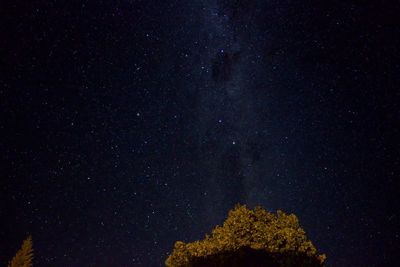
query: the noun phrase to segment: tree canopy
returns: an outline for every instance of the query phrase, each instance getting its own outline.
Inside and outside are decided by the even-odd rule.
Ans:
[[[33,254],[32,242],[32,238],[33,237],[29,236],[23,241],[23,243],[21,247],[11,261],[9,262],[8,267],[30,267],[32,266]]]
[[[297,216],[293,214],[286,214],[278,209],[276,214],[271,213],[259,206],[253,210],[249,209],[244,205],[238,205],[230,211],[228,217],[222,226],[217,226],[212,232],[211,236],[206,235],[204,240],[187,243],[176,241],[172,254],[167,259],[165,263],[167,267],[206,267],[227,266],[231,267],[250,266],[254,267],[258,266],[301,267],[318,267],[323,266],[326,256],[317,254],[317,250],[314,246],[311,241],[307,239],[305,232],[300,226]]]

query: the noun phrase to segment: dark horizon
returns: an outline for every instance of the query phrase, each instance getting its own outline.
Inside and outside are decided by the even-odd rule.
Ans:
[[[238,202],[252,207],[259,204],[273,213],[278,209],[297,215],[308,236],[320,252],[327,254],[327,266],[395,266],[400,245],[399,188],[400,48],[399,5],[379,5],[373,1],[337,3],[314,1],[202,0],[190,1],[127,1],[6,1],[1,3],[0,74],[1,141],[0,180],[0,264],[7,264],[29,233],[33,236],[34,266],[162,266],[177,239],[188,242],[202,238],[225,219],[229,210]]]

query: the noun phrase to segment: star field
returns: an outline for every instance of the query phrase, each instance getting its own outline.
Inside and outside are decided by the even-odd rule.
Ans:
[[[278,209],[295,213],[315,246],[328,256],[328,266],[394,266],[400,245],[399,188],[400,158],[398,153],[399,119],[399,48],[397,6],[385,7],[372,3],[324,3],[313,1],[196,0],[192,1],[37,1],[33,3],[14,1],[2,3],[0,50],[0,134],[0,217],[0,262],[6,264],[28,233],[33,237],[36,266],[163,266],[176,240],[189,241],[200,239],[216,225],[222,223],[229,210],[238,202],[252,206],[259,204],[271,211]]]

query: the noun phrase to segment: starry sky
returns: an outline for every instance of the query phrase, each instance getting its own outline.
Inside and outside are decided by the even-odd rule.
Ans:
[[[400,109],[400,43],[398,21],[398,6],[382,6],[370,1],[309,1],[276,0],[109,1],[1,1],[0,6],[0,171],[0,262],[5,265],[29,233],[33,236],[36,266],[162,266],[175,241],[180,240],[187,242],[200,239],[216,225],[222,223],[228,212],[237,202],[251,207],[259,204],[271,211],[278,209],[297,214],[309,237],[320,251],[328,255],[328,266],[395,266],[400,245],[399,129]]]

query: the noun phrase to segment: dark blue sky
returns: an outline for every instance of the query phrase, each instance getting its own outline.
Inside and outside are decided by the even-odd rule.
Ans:
[[[28,233],[33,235],[36,266],[161,266],[177,240],[192,241],[201,238],[226,217],[228,211],[238,202],[252,206],[259,204],[271,211],[278,209],[297,214],[309,237],[320,251],[328,255],[328,266],[394,266],[400,245],[399,188],[397,180],[400,172],[399,141],[399,49],[398,6],[379,6],[374,3],[303,1],[197,0],[193,1],[37,1],[7,1],[1,3],[0,74],[1,150],[0,209],[0,262],[7,263]]]

